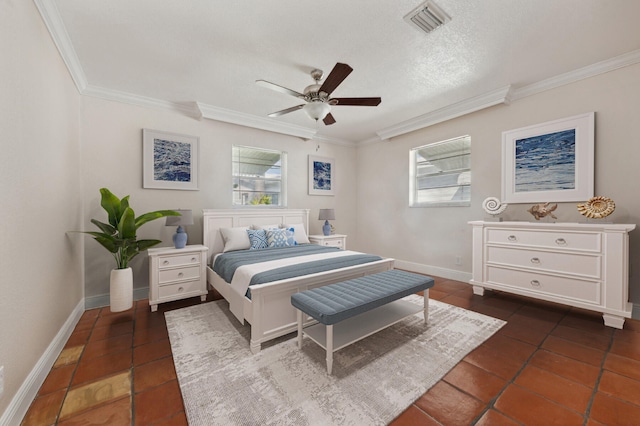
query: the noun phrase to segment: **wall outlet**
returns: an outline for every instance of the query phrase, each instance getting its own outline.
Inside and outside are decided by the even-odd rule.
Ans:
[[[1,399],[4,389],[4,366],[0,366],[0,397]]]
[[[461,256],[456,256],[455,261],[455,265],[460,265],[462,264],[462,260]]]

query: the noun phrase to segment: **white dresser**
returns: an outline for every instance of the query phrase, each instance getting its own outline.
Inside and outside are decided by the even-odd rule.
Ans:
[[[169,248],[156,248],[148,249],[149,263],[149,302],[152,311],[156,311],[159,303],[182,299],[196,296],[200,296],[202,301],[206,300],[207,291],[206,272],[207,247],[202,245],[190,245],[181,249]]]
[[[484,295],[484,289],[493,289],[564,304],[602,313],[605,325],[622,329],[626,317],[631,318],[632,305],[628,300],[628,233],[636,227],[632,224],[496,222],[474,221],[469,223],[473,229],[473,261],[471,282],[475,294]]]

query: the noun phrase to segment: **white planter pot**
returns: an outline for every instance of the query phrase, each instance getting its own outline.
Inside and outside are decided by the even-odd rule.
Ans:
[[[110,310],[113,312],[120,312],[130,309],[133,305],[133,279],[132,270],[130,267],[125,269],[116,269],[111,271],[110,280]]]

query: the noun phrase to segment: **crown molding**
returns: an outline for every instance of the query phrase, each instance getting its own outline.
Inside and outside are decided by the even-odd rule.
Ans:
[[[513,91],[512,100],[516,100],[537,94],[544,91],[556,88],[618,69],[635,64],[640,63],[640,49],[584,67],[562,74],[525,86],[518,88]]]
[[[389,139],[407,133],[449,120],[499,104],[509,104],[511,100],[511,85],[493,91],[470,98],[462,101],[430,112],[414,118],[380,130],[375,133],[383,140]]]
[[[61,17],[55,2],[48,0],[33,0],[44,22],[77,88],[78,92],[82,94],[88,85],[86,77]]]
[[[220,121],[244,126],[307,139],[312,139],[316,132],[316,130],[294,125],[284,123],[268,119],[209,105],[197,101],[195,104],[199,111],[202,118]]]
[[[96,86],[88,85],[82,93],[82,95],[123,103],[150,108],[163,109],[181,113],[198,119],[201,118],[200,112],[194,103],[181,103],[166,101],[129,93],[100,87]]]

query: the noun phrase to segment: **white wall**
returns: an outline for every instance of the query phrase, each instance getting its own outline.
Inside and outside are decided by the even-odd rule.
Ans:
[[[186,228],[190,244],[202,244],[202,209],[232,208],[231,153],[232,145],[236,144],[282,150],[288,152],[288,208],[310,208],[310,233],[321,233],[321,222],[317,220],[319,208],[335,208],[337,218],[333,223],[339,232],[350,232],[348,244],[356,242],[356,149],[352,147],[321,143],[317,152],[318,143],[298,138],[205,119],[199,120],[168,110],[145,108],[83,96],[81,112],[83,155],[83,198],[86,202],[85,222],[87,229],[94,228],[89,219],[106,220],[106,215],[100,206],[99,188],[106,187],[119,197],[130,195],[130,203],[137,215],[158,209],[193,209],[195,225]],[[199,191],[142,189],[142,128],[165,131],[200,137]],[[99,244],[87,237],[86,248],[86,295],[89,307],[104,304],[109,287],[109,272],[115,265],[113,259]],[[309,196],[307,167],[309,154],[335,158],[337,187],[335,196]],[[170,246],[175,227],[164,227],[164,218],[144,225],[139,231],[139,237],[161,239],[161,246]],[[147,297],[144,290],[148,285],[148,263],[146,254],[141,254],[130,263],[134,271],[134,288],[143,290],[137,294]]]
[[[0,415],[5,412],[25,380],[83,297],[82,262],[82,237],[65,232],[81,228],[82,222],[82,205],[79,139],[79,95],[32,1],[1,1],[0,6],[0,85],[0,130],[2,149],[0,160],[0,196],[2,203],[0,258],[0,366],[4,366],[4,393],[0,400]]]
[[[595,195],[608,196],[616,202],[616,210],[607,220],[619,223],[640,223],[640,197],[637,190],[640,179],[640,120],[636,117],[640,111],[640,65],[634,65],[515,101],[509,106],[501,105],[375,144],[358,148],[358,219],[359,249],[376,252],[399,260],[429,267],[441,268],[454,276],[458,273],[471,274],[471,231],[467,221],[483,219],[482,201],[488,196],[501,197],[501,136],[504,131],[592,111],[596,111],[595,182]],[[469,207],[408,208],[409,148],[467,134],[472,138],[472,203]],[[630,236],[630,293],[632,302],[640,303],[640,230],[636,229]],[[577,222],[585,219],[577,212],[576,203],[561,203],[556,211],[559,221]],[[509,205],[503,216],[505,220],[534,220],[526,210],[531,204]],[[462,265],[455,265],[456,256],[462,257]]]

